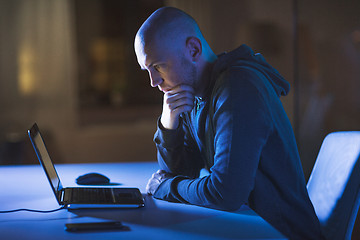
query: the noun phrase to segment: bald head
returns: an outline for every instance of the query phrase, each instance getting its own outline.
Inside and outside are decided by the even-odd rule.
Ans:
[[[165,7],[159,9],[152,14],[143,24],[138,31],[136,35],[136,41],[144,46],[154,45],[153,44],[165,46],[170,44],[172,47],[176,46],[180,43],[185,43],[187,38],[192,37],[196,37],[203,41],[204,39],[198,26],[195,20],[190,16],[184,12],[178,9],[171,7]]]

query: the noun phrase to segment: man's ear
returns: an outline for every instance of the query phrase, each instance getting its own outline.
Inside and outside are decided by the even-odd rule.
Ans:
[[[188,37],[186,41],[186,46],[188,50],[188,54],[189,53],[191,58],[193,62],[196,62],[200,57],[202,53],[202,45],[201,40],[195,37]]]

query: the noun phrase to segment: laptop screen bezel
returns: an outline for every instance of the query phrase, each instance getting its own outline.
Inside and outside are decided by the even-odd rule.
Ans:
[[[61,205],[61,191],[63,187],[57,172],[49,154],[46,145],[38,127],[36,123],[34,123],[34,124],[29,131],[28,129],[28,134],[35,151],[40,163],[44,170],[46,174],[48,180],[55,195],[57,201],[58,201],[59,205]]]

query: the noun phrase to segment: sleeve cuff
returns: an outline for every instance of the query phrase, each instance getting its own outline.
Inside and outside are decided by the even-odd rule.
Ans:
[[[181,119],[178,128],[173,130],[167,129],[164,128],[161,123],[160,118],[158,118],[157,125],[157,130],[154,137],[154,141],[155,143],[160,145],[165,148],[174,148],[179,145],[184,141],[179,141],[184,138],[184,132],[182,128],[182,121]]]
[[[180,197],[178,193],[177,187],[179,182],[184,179],[188,178],[183,176],[178,176],[171,179],[168,179],[162,182],[157,189],[153,195],[154,198],[168,201],[173,202],[181,202],[185,203],[185,200]]]

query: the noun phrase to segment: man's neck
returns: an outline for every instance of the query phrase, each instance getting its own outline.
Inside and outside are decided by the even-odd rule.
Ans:
[[[196,96],[201,98],[205,97],[211,82],[211,74],[215,63],[217,59],[217,57],[215,54],[214,57],[209,61],[205,62],[205,63],[201,70],[198,83]]]

